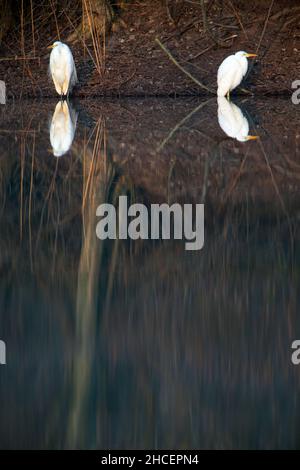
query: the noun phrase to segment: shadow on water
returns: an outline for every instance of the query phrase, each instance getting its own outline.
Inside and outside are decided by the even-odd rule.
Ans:
[[[1,109],[0,143],[1,147],[0,337],[7,345],[7,365],[0,368],[0,397],[1,403],[0,442],[4,448],[298,448],[300,435],[299,369],[291,364],[291,342],[300,337],[299,306],[299,233],[298,224],[300,160],[297,108],[284,100],[240,101],[228,107],[227,103],[203,102],[147,99],[143,100],[90,101],[66,104],[32,102],[12,103]],[[131,202],[205,203],[205,247],[199,252],[185,251],[184,241],[100,241],[96,236],[96,208],[103,202],[116,203],[119,195],[127,195]],[[247,135],[259,135],[259,140],[247,142]]]

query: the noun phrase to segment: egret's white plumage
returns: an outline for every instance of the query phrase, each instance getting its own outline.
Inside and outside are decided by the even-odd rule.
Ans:
[[[248,70],[248,57],[256,57],[256,54],[250,54],[244,51],[240,51],[235,54],[228,57],[222,62],[218,70],[218,75],[217,79],[218,83],[218,96],[223,97],[227,95],[241,83]]]
[[[70,148],[72,144],[74,137],[76,128],[77,120],[77,113],[73,109],[70,104],[66,101],[61,101],[57,103],[51,122],[50,127],[50,142],[52,147],[53,155],[59,157],[65,154]]]
[[[68,95],[77,81],[77,76],[76,69],[72,53],[69,47],[65,44],[59,41],[55,41],[53,45],[48,48],[52,49],[50,56],[50,61],[49,70],[53,80],[57,93],[62,96],[64,95]]]
[[[233,103],[229,101],[224,97],[218,97],[218,118],[219,124],[222,129],[228,136],[237,140],[243,142],[250,140],[256,140],[258,136],[249,135],[249,124],[247,119],[242,112],[240,108]]]

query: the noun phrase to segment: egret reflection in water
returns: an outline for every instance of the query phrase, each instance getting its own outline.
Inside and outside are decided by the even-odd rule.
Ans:
[[[77,120],[77,113],[67,101],[59,101],[56,106],[51,122],[50,127],[50,142],[52,147],[53,155],[57,157],[60,157],[66,153],[71,147],[74,137],[76,128]]]
[[[232,102],[227,100],[225,97],[218,97],[218,121],[220,126],[226,135],[237,140],[241,142],[245,142],[251,140],[255,140],[259,137],[254,135],[249,135],[249,124],[247,119],[240,108]]]

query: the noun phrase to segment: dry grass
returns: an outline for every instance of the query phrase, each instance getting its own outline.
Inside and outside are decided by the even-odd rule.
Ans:
[[[103,76],[105,69],[106,43],[106,23],[107,19],[106,14],[106,9],[105,4],[102,8],[103,10],[101,16],[101,9],[99,12],[100,20],[96,21],[91,0],[82,0],[83,23],[88,25],[89,35],[91,37],[93,46],[93,50],[96,64],[96,68],[100,76]]]

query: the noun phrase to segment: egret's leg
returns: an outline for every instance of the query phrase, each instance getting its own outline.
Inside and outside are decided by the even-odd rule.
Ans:
[[[68,82],[66,78],[65,80],[62,87],[63,88],[63,92],[64,96],[66,96],[67,98],[68,94]]]
[[[55,79],[53,76],[53,79],[56,91],[60,96],[61,93],[61,88],[59,84]]]

